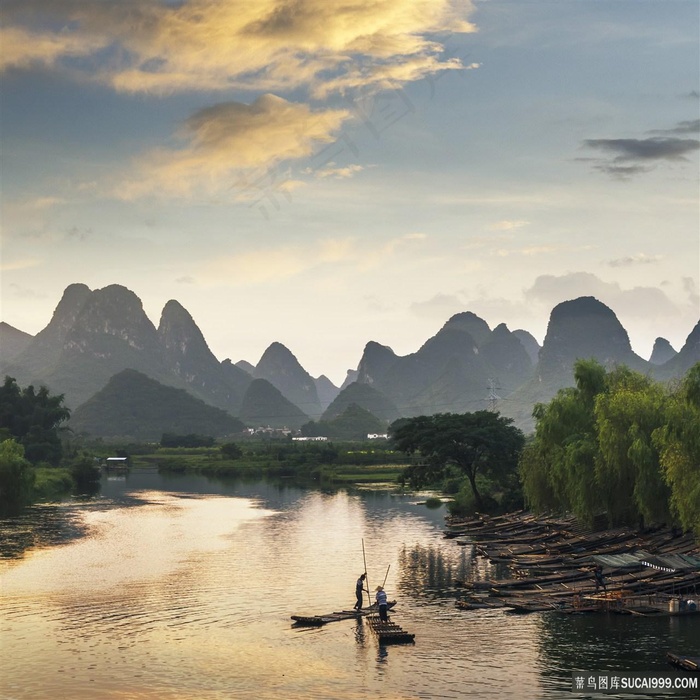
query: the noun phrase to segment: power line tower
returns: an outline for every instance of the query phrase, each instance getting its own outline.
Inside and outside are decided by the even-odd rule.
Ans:
[[[495,412],[497,407],[497,401],[501,400],[501,398],[496,392],[501,389],[497,385],[498,381],[490,377],[488,380],[488,395],[485,400],[489,403],[487,405],[490,412]]]

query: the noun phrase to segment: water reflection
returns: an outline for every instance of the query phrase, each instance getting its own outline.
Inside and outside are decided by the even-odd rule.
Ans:
[[[24,509],[19,515],[0,517],[0,559],[11,559],[21,557],[27,550],[57,546],[71,541],[85,534],[86,528],[74,506],[62,504],[37,504]]]
[[[453,588],[456,580],[465,580],[471,578],[473,563],[471,559],[471,549],[461,547],[457,549],[451,545],[432,544],[427,546],[417,544],[411,547],[404,547],[401,551],[399,557],[399,567],[402,574],[397,584],[401,590],[419,597],[423,596],[432,597],[439,596]]]
[[[310,491],[290,483],[267,483],[130,473],[125,480],[104,482],[99,499],[38,507],[19,520],[3,522],[3,531],[23,557],[1,560],[0,640],[13,653],[4,656],[0,696],[24,699],[114,700],[128,698],[171,700],[251,698],[412,700],[416,698],[576,698],[569,692],[571,671],[606,655],[608,666],[657,663],[660,646],[698,648],[697,632],[685,626],[646,626],[643,621],[600,622],[549,615],[507,616],[498,610],[460,611],[454,606],[456,580],[489,576],[488,567],[468,548],[442,538],[443,514],[416,504],[416,496],[359,489],[331,492]],[[318,628],[292,628],[290,614],[320,614],[352,607],[356,579],[364,567],[362,540],[365,544],[370,589],[380,583],[389,569],[386,585],[390,597],[399,600],[391,618],[416,637],[416,645],[381,646],[362,618],[334,622]]]

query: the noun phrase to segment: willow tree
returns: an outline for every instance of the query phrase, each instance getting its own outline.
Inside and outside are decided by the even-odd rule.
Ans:
[[[700,362],[691,368],[682,383],[669,399],[666,411],[666,424],[653,432],[653,441],[660,453],[660,463],[671,492],[670,506],[684,528],[693,530],[700,538]]]
[[[549,404],[537,404],[533,412],[536,422],[535,436],[525,449],[519,464],[526,502],[535,510],[559,509],[572,511],[579,517],[589,522],[603,506],[603,498],[596,476],[595,464],[599,454],[594,412],[596,396],[605,389],[606,370],[596,360],[578,360],[573,368],[576,387],[561,389]]]
[[[640,521],[642,527],[645,521],[666,522],[669,518],[669,500],[670,492],[660,465],[658,449],[652,439],[652,433],[665,424],[665,408],[667,395],[662,385],[626,367],[620,367],[606,375],[606,390],[597,395],[595,401],[595,415],[599,453],[596,463],[596,478],[601,487],[609,520],[612,525]]]

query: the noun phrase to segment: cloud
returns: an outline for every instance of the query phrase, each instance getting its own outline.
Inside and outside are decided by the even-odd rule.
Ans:
[[[16,283],[10,283],[8,286],[13,297],[20,299],[43,299],[47,297],[47,294],[30,288],[24,287]]]
[[[4,28],[2,32],[4,67],[29,67],[61,68],[87,80],[95,80],[124,92],[168,93],[185,90],[227,90],[233,88],[272,91],[305,86],[318,95],[360,86],[384,86],[417,79],[437,71],[462,68],[458,59],[440,60],[444,46],[433,38],[440,33],[462,33],[476,31],[466,19],[473,10],[470,0],[356,0],[341,4],[320,0],[184,0],[178,3],[129,0],[112,3],[96,0],[8,0],[3,9]]]
[[[700,133],[700,118],[695,120],[691,120],[679,122],[675,128],[667,130],[658,130],[651,133],[688,134],[695,134]]]
[[[183,146],[151,151],[137,160],[127,174],[123,174],[119,182],[111,186],[112,193],[120,199],[130,200],[149,195],[171,196],[189,196],[196,193],[212,195],[228,189],[244,199],[259,196],[261,192],[282,188],[286,179],[276,168],[282,162],[309,156],[319,144],[333,141],[342,124],[349,116],[346,110],[312,110],[306,105],[289,102],[273,95],[263,95],[249,105],[236,102],[222,103],[199,111],[186,121],[180,133]]]
[[[89,55],[103,48],[106,43],[106,39],[85,36],[71,35],[62,32],[50,33],[35,32],[19,27],[5,27],[0,30],[0,41],[2,48],[0,55],[0,72],[12,67],[17,68],[29,68],[37,64],[52,68],[60,59],[71,58]]]
[[[605,159],[593,159],[594,168],[619,179],[624,179],[649,171],[661,162],[685,162],[690,154],[700,149],[700,143],[697,139],[681,138],[674,136],[654,136],[643,139],[629,138],[605,139],[587,139],[582,143],[585,147],[601,151],[609,157]],[[657,130],[650,133],[665,134],[685,134],[696,133],[700,127],[700,120],[680,122],[675,128],[667,130]]]
[[[551,275],[538,276],[532,287],[524,291],[526,301],[540,303],[552,307],[564,301],[584,296],[592,296],[604,303],[615,311],[631,317],[640,318],[675,316],[681,312],[661,289],[654,287],[635,287],[631,289],[624,289],[617,283],[603,281],[594,274],[583,272],[576,272],[559,276]]]
[[[585,141],[586,146],[616,154],[615,161],[631,161],[662,160],[685,160],[686,155],[700,148],[700,142],[693,139],[683,139],[667,137],[653,137],[645,139],[593,139]]]
[[[627,267],[642,264],[654,264],[660,262],[664,257],[659,255],[651,256],[644,253],[638,253],[638,254],[612,260],[607,263],[611,267]]]
[[[508,231],[520,228],[527,226],[530,222],[523,220],[502,220],[489,226],[489,230],[500,231]]]
[[[313,170],[309,168],[303,171],[304,174],[314,174],[316,178],[324,179],[326,178],[345,179],[353,177],[356,174],[364,170],[366,167],[358,164],[350,164],[340,167],[336,165],[336,163],[331,161],[323,168],[317,170]]]
[[[0,271],[5,272],[22,270],[39,266],[44,263],[41,259],[35,258],[24,258],[20,259],[14,260],[8,262],[4,261],[0,264]]]
[[[447,319],[453,315],[467,310],[463,300],[456,295],[438,294],[426,301],[412,303],[409,308],[411,313],[419,317],[428,318]]]
[[[410,233],[370,244],[354,237],[321,239],[306,245],[292,245],[250,250],[225,258],[219,258],[205,264],[199,272],[198,278],[212,283],[236,286],[256,285],[285,280],[313,271],[347,268],[356,273],[374,269],[386,263],[388,259],[403,252],[410,246],[426,239],[423,233]]]

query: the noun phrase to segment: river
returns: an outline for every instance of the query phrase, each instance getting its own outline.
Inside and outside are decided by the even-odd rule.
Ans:
[[[461,611],[455,607],[452,583],[457,578],[490,576],[486,563],[471,559],[471,549],[442,538],[445,510],[426,508],[419,495],[401,495],[389,489],[309,490],[289,484],[217,480],[185,475],[169,476],[135,471],[125,477],[104,479],[98,497],[32,506],[20,516],[0,520],[0,643],[2,654],[0,697],[4,700],[221,700],[230,698],[354,700],[361,698],[412,700],[416,698],[543,699],[587,697],[570,691],[573,670],[667,672],[665,650],[700,654],[700,630],[697,618],[648,619],[613,616],[509,615],[499,610]],[[398,601],[392,618],[417,637],[414,645],[380,647],[365,623],[354,620],[335,622],[319,628],[294,628],[289,615],[324,613],[353,606],[355,581],[363,569],[363,540],[371,589],[386,578],[388,596]]]

